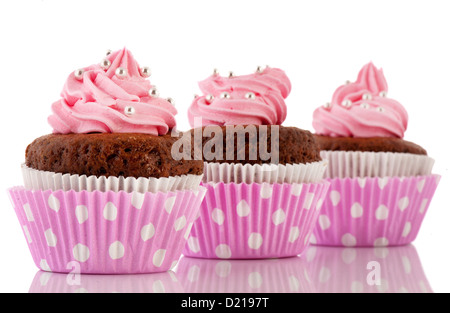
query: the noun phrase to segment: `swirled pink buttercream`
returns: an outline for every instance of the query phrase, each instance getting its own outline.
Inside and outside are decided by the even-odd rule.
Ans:
[[[250,124],[261,125],[279,125],[286,119],[286,105],[284,100],[289,94],[291,90],[291,85],[290,81],[284,72],[280,69],[267,67],[260,72],[248,75],[240,76],[224,77],[217,75],[213,75],[199,83],[199,87],[205,95],[195,98],[188,110],[188,116],[191,126],[194,127],[194,118],[201,117],[203,126],[210,125],[246,125]]]
[[[393,99],[387,98],[388,87],[382,69],[377,69],[371,62],[362,68],[356,81],[339,87],[333,95],[332,102],[315,110],[313,117],[313,126],[318,134],[323,135],[337,137],[396,137],[403,138],[405,132],[407,128],[408,119],[408,115],[405,109],[400,103]]]
[[[149,95],[149,90],[153,87],[147,78],[142,76],[140,68],[130,52],[126,48],[112,53],[105,59],[110,62],[109,66],[93,65],[82,69],[81,75],[77,77],[74,72],[69,75],[61,94],[61,99],[52,104],[53,114],[47,118],[55,133],[90,133],[94,132],[109,133],[145,133],[155,135],[163,135],[176,126],[175,116],[177,112],[174,106],[167,100]]]

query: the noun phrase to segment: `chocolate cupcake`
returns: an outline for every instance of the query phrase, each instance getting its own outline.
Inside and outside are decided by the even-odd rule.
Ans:
[[[170,136],[176,126],[175,115],[177,111],[170,100],[159,98],[156,90],[147,79],[150,73],[148,68],[141,68],[126,48],[107,55],[101,63],[77,70],[69,75],[59,100],[52,104],[53,113],[48,120],[53,129],[53,133],[36,139],[26,148],[26,160],[22,168],[26,187],[11,188],[9,192],[15,209],[21,223],[36,265],[42,270],[60,272],[72,271],[71,263],[81,273],[121,274],[126,273],[145,273],[166,271],[176,263],[181,253],[205,192],[199,185],[202,178],[203,166],[202,161],[192,160],[174,160],[171,153],[172,146],[180,139]]]
[[[281,126],[286,116],[287,108],[284,99],[290,94],[291,84],[284,71],[274,68],[258,68],[256,73],[248,75],[223,77],[216,73],[199,83],[203,95],[196,98],[187,112],[192,128],[189,136],[192,140],[192,156],[205,161],[203,185],[208,189],[199,218],[194,224],[184,255],[193,257],[247,259],[291,256],[300,254],[307,245],[319,211],[320,206],[328,186],[322,180],[327,162],[322,161],[313,135],[308,131],[293,127]]]
[[[408,115],[405,109],[398,101],[387,97],[388,86],[382,71],[370,63],[362,68],[356,81],[339,87],[335,92],[331,102],[315,110],[313,117],[313,126],[316,131],[315,138],[321,150],[321,156],[330,162],[325,176],[330,178],[341,177],[378,177],[426,175],[430,174],[434,163],[433,159],[428,157],[425,149],[414,143],[403,139],[408,123]]]
[[[313,126],[316,130],[315,139],[322,150],[320,155],[329,162],[326,176],[331,183],[330,192],[323,206],[321,215],[313,239],[316,243],[325,245],[368,246],[402,245],[412,242],[416,237],[425,213],[439,181],[439,176],[431,174],[434,161],[421,146],[403,139],[408,123],[408,115],[404,107],[397,101],[387,96],[388,87],[382,71],[370,63],[362,68],[356,81],[347,83],[336,90],[331,102],[314,111]]]
[[[312,134],[308,131],[295,127],[288,127],[281,125],[286,117],[287,108],[284,99],[290,94],[291,84],[283,70],[268,67],[259,69],[255,74],[225,77],[215,74],[198,84],[204,96],[196,97],[188,111],[188,115],[191,126],[192,155],[205,161],[204,182],[221,182],[250,183],[254,182],[285,183],[315,183],[322,179],[326,164],[320,157],[319,149]]]

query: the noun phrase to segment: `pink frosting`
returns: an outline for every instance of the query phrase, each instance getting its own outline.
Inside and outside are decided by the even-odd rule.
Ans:
[[[313,126],[318,134],[335,137],[396,137],[403,138],[408,122],[408,115],[404,107],[397,101],[386,97],[388,87],[382,69],[377,69],[371,62],[362,68],[356,81],[339,87],[334,93],[331,104],[316,109],[313,115]]]
[[[290,81],[284,72],[280,69],[267,67],[261,72],[243,76],[224,77],[217,75],[213,75],[199,83],[200,88],[204,95],[196,98],[188,110],[188,115],[189,121],[192,127],[200,125],[194,125],[194,117],[202,117],[202,126],[211,125],[246,125],[250,124],[261,125],[279,125],[285,120],[287,108],[284,100],[289,94],[291,89],[291,85]],[[221,95],[225,92],[229,94],[230,98],[221,98]],[[249,93],[255,96],[253,99],[245,97]],[[207,96],[214,96],[213,101],[208,101]]]
[[[47,118],[55,133],[89,133],[93,132],[110,133],[145,133],[155,135],[163,135],[176,126],[175,117],[177,111],[173,105],[167,100],[149,95],[149,91],[152,87],[149,81],[142,76],[139,65],[128,50],[124,49],[111,53],[106,59],[111,62],[108,68],[104,69],[98,64],[85,68],[81,78],[77,78],[73,72],[68,77],[61,94],[61,99],[52,104],[53,114]],[[122,77],[117,76],[115,71],[119,68],[126,69],[126,75]],[[132,114],[126,114],[126,108],[132,110]]]

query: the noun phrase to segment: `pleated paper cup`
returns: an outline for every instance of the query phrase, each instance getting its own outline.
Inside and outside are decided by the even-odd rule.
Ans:
[[[190,293],[310,293],[315,292],[314,285],[310,280],[306,261],[300,257],[285,258],[281,259],[257,260],[213,260],[183,257],[180,261],[178,266],[176,272],[185,292]]]
[[[415,240],[440,179],[439,175],[407,177],[362,178],[328,179],[331,185],[322,207],[312,242],[319,245],[340,246],[392,246],[408,244]]]
[[[77,191],[81,191],[85,190],[90,192],[95,191],[113,191],[138,192],[142,193],[149,192],[165,192],[183,190],[196,190],[202,180],[203,175],[186,175],[157,178],[146,178],[142,177],[138,178],[121,176],[119,177],[112,176],[108,177],[102,176],[93,176],[65,174],[46,171],[42,171],[30,168],[22,164],[22,171],[25,188],[32,190],[50,190],[54,191],[59,190],[67,191],[72,190]]]
[[[426,155],[419,155],[407,153],[377,152],[347,151],[321,151],[321,157],[329,162],[325,172],[325,178],[331,178],[382,177],[393,177],[424,176],[432,174],[433,165],[435,161]]]
[[[324,181],[316,184],[257,184],[233,183],[203,184],[207,189],[207,194],[201,206],[199,217],[194,224],[184,252],[186,256],[202,258],[237,259],[252,259],[286,257],[300,254],[309,243],[310,236],[316,224],[320,208],[329,186],[328,182]]]
[[[29,289],[29,293],[182,293],[184,290],[179,280],[173,271],[158,273],[134,275],[135,274],[113,275],[89,275],[55,273],[50,272],[38,271],[35,276]]]
[[[306,252],[307,269],[316,291],[320,293],[433,293],[432,289],[423,270],[419,256],[413,244],[399,247],[357,248],[343,248],[310,246]]]
[[[205,193],[205,188],[201,188],[197,191],[180,191],[164,193],[139,193],[87,191],[34,191],[19,187],[9,189],[9,194],[25,236],[34,261],[41,270],[66,273],[75,271],[84,274],[121,274],[165,272],[175,265],[181,254]]]
[[[222,163],[204,162],[204,173],[203,182],[206,183],[210,182],[215,183],[244,183],[248,184],[255,183],[290,183],[318,183],[323,179],[324,173],[327,166],[327,161],[321,161],[305,164],[253,164]]]

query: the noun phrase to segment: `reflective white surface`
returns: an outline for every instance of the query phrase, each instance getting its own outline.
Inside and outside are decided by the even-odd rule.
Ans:
[[[72,275],[57,273],[38,271],[35,276],[29,290],[29,293],[179,293],[184,291],[175,274],[171,271],[162,273],[131,275],[82,275],[78,274]]]
[[[428,293],[433,292],[424,272],[417,251],[413,245],[403,247],[381,248],[339,248],[311,246],[302,257],[262,260],[213,260],[182,257],[174,272],[140,275],[70,275],[37,271],[29,290],[30,293],[169,293],[175,292],[202,293],[302,293],[321,292],[344,293],[380,293],[384,292],[401,293]],[[369,262],[377,262],[379,271],[374,277],[373,269],[366,269]]]
[[[303,258],[297,257],[278,259],[256,260],[216,260],[200,259],[184,257],[180,261],[176,270],[178,276],[184,288],[184,292],[197,293],[229,293],[233,292],[240,293],[258,293],[271,292],[278,293],[301,292],[314,292],[314,285],[308,273],[307,263]]]
[[[314,284],[316,292],[363,293],[431,293],[432,289],[423,270],[418,253],[413,245],[399,247],[365,248],[352,248],[310,247],[306,253],[305,258],[308,265],[311,280]]]

